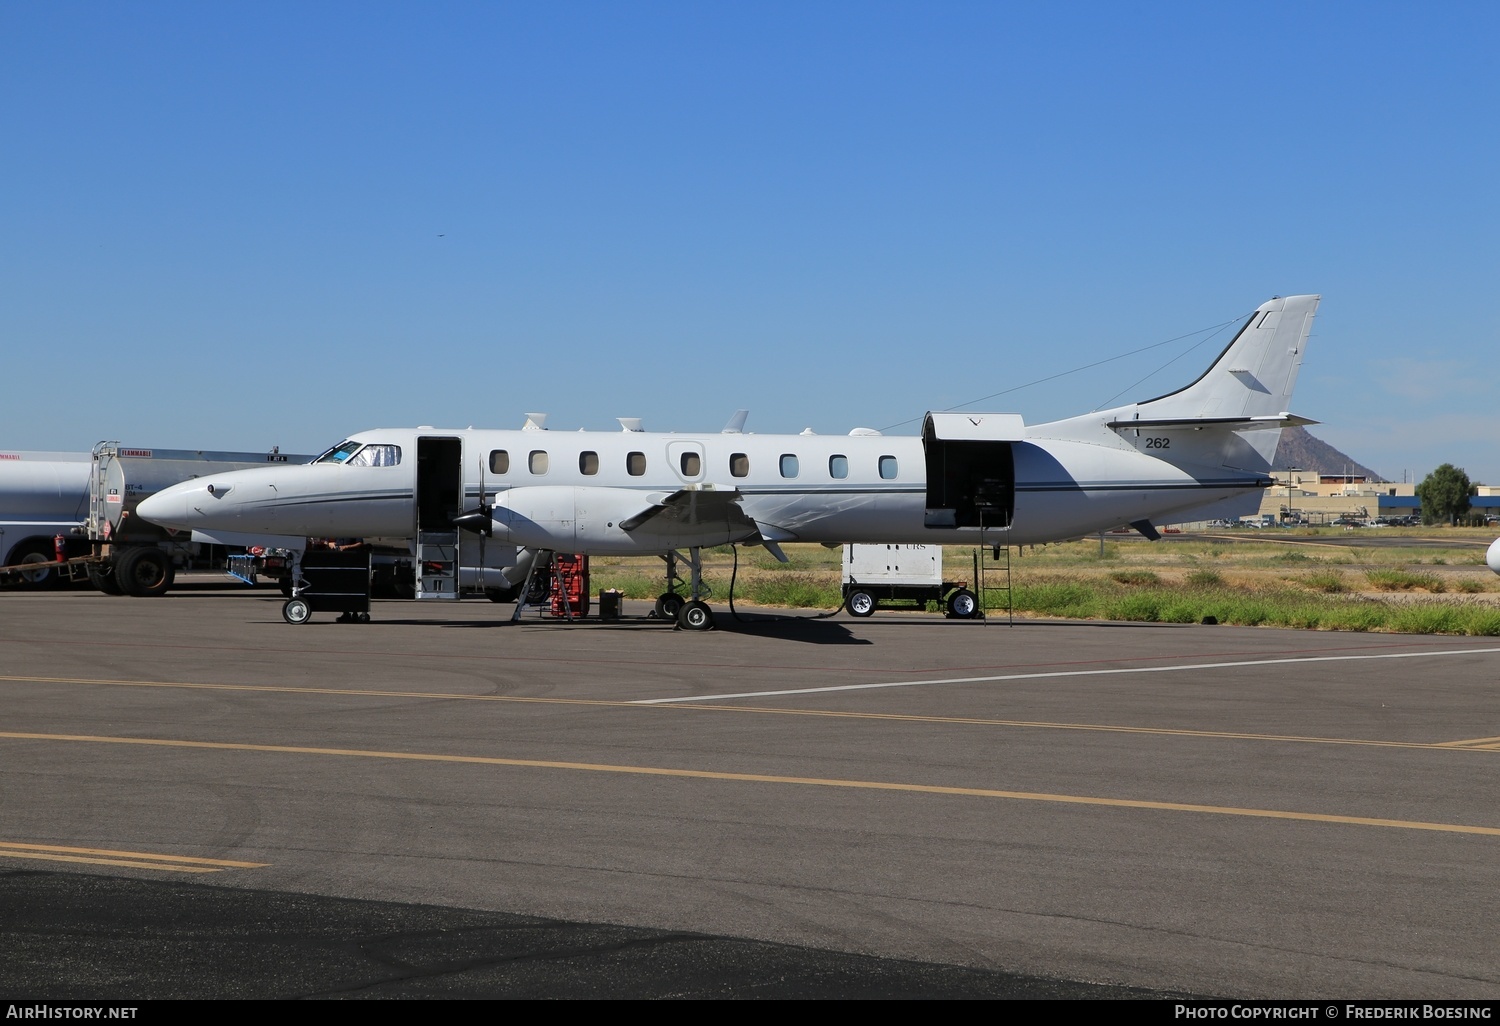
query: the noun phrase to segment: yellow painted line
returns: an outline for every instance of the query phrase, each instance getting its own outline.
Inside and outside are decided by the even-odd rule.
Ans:
[[[1210,739],[1263,741],[1426,750],[1500,751],[1500,737],[1450,742],[1408,742],[1367,739],[1194,730],[1188,729],[972,717],[948,717],[931,715],[708,704],[691,699],[645,703],[635,700],[599,700],[363,689],[172,682],[0,675],[0,682],[70,684],[361,697],[584,706],[643,710],[650,709],[812,717],[881,721],[1103,732]]]
[[[133,858],[145,858],[158,862],[170,862],[224,868],[262,868],[268,864],[231,860],[224,860],[190,856],[169,855],[157,853],[146,853],[133,851],[36,844],[16,842],[0,842],[0,853],[16,850]]]
[[[629,707],[630,702],[620,701],[464,694],[360,689],[345,689],[233,684],[215,684],[196,682],[180,682],[0,675],[0,682],[99,685],[220,691],[303,694],[386,698],[394,697],[516,703]]]
[[[210,873],[223,871],[210,867],[198,867],[169,864],[160,864],[127,860],[55,855],[39,853],[0,852],[0,858],[12,858],[83,864],[103,865],[120,868],[133,868],[159,871],[193,873]]]
[[[1436,747],[1453,748],[1472,748],[1482,750],[1489,749],[1500,743],[1500,736],[1454,741],[1441,743]]]
[[[0,858],[14,858],[105,865],[166,871],[197,873],[217,872],[232,868],[262,868],[268,864],[118,850],[10,842],[0,842]]]
[[[742,773],[686,769],[458,755],[143,738],[0,732],[0,738],[62,742],[78,742],[360,758],[573,771],[745,783],[758,783],[1031,801],[1101,807],[1179,812],[1480,835],[1500,837],[1500,827],[1495,827],[1221,806],[909,783]]]

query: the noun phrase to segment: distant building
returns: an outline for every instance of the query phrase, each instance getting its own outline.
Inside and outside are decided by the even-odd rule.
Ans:
[[[1308,471],[1286,470],[1273,472],[1277,484],[1263,492],[1259,515],[1316,524],[1328,523],[1343,517],[1366,519],[1415,515],[1420,513],[1420,501],[1415,494],[1416,483],[1376,482],[1363,475],[1343,474],[1314,474]],[[1500,486],[1480,485],[1471,501],[1471,514],[1476,515],[1500,514]]]

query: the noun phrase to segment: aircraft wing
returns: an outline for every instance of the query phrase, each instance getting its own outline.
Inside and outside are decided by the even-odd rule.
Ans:
[[[757,533],[756,523],[745,513],[741,505],[742,495],[737,488],[705,484],[685,487],[674,492],[649,496],[650,506],[618,523],[621,529],[631,533],[649,524],[652,531],[681,526],[719,525],[742,530],[748,535]]]

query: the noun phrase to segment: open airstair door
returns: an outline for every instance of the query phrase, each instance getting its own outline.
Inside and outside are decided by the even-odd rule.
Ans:
[[[415,568],[415,591],[417,599],[457,599],[459,595],[459,531],[452,519],[462,513],[462,440],[454,437],[419,437],[417,442],[416,503],[417,510]]]
[[[1015,503],[1014,443],[1023,439],[1025,428],[1020,415],[994,414],[927,413],[923,428],[926,469],[926,496],[925,527],[937,529],[965,528],[1008,529],[1013,519]]]

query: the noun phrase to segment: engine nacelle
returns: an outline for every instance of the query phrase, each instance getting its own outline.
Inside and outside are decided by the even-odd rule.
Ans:
[[[1487,550],[1486,559],[1486,563],[1493,572],[1500,574],[1500,539],[1496,539]]]
[[[670,509],[642,520],[640,516],[667,499],[671,492],[583,486],[527,486],[508,489],[494,496],[493,537],[525,547],[603,555],[627,555],[676,548],[719,545],[743,540],[754,533],[753,527],[733,526],[721,516],[700,520],[678,516]],[[620,524],[633,521],[634,526],[628,531]]]

